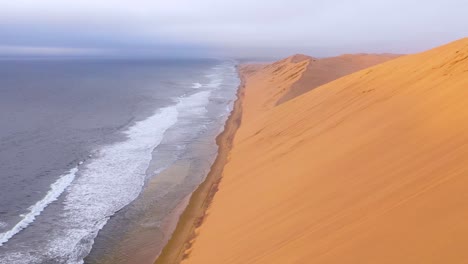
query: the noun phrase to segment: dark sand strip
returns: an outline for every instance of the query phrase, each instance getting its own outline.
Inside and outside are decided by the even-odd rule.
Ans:
[[[185,252],[190,248],[195,236],[195,230],[202,224],[206,214],[206,210],[208,209],[215,194],[218,189],[218,185],[222,177],[223,170],[225,165],[229,159],[229,155],[235,134],[241,123],[242,111],[242,100],[244,96],[244,91],[245,87],[243,77],[240,75],[241,83],[237,92],[237,100],[235,101],[233,109],[225,124],[224,131],[215,139],[218,146],[218,154],[204,182],[193,192],[188,205],[183,213],[180,217],[176,228],[171,238],[168,242],[155,262],[155,264],[174,264],[179,263],[187,256]]]

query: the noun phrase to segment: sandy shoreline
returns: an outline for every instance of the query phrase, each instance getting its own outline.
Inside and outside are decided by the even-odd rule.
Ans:
[[[170,239],[156,260],[155,264],[179,263],[186,257],[195,236],[195,231],[203,222],[207,210],[217,190],[217,187],[221,179],[224,166],[228,160],[233,141],[235,134],[241,123],[242,111],[242,102],[244,95],[245,83],[243,78],[239,72],[241,80],[237,93],[237,97],[232,110],[225,124],[223,132],[217,136],[216,141],[218,148],[218,154],[206,178],[197,188],[193,193],[185,209],[178,220],[177,225]]]

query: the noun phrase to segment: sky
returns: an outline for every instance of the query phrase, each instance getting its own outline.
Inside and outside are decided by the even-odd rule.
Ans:
[[[233,1],[211,0],[50,0],[0,0],[0,56],[17,55],[30,56],[39,55],[62,56],[72,55],[81,56],[234,57],[280,57],[298,53],[321,57],[350,53],[412,53],[425,50],[464,37],[468,37],[468,1],[464,0],[347,0],[239,0]]]

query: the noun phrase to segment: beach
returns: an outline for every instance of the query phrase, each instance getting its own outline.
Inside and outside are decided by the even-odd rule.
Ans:
[[[234,103],[233,109],[227,120],[223,131],[216,139],[216,143],[218,147],[218,154],[206,178],[192,194],[185,209],[178,220],[174,219],[177,224],[176,228],[170,239],[157,259],[155,264],[172,263],[178,263],[187,256],[186,252],[191,246],[192,241],[196,235],[196,230],[203,222],[205,215],[218,188],[219,183],[221,179],[224,167],[229,158],[229,153],[232,147],[233,140],[236,132],[241,123],[242,113],[242,102],[244,95],[244,91],[245,87],[243,78],[241,76],[241,83],[238,89],[237,95],[237,99]]]

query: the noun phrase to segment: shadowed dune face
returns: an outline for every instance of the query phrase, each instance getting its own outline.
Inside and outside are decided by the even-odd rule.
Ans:
[[[284,62],[262,68],[257,73],[246,76],[246,85],[242,123],[236,135],[233,148],[220,185],[207,216],[184,263],[266,263],[466,263],[468,238],[468,110],[468,38],[419,54],[406,56],[347,76],[322,86],[277,106],[273,103],[281,89],[291,87],[300,77],[290,81],[272,74],[278,67],[285,66],[282,71],[298,66],[298,62]]]

